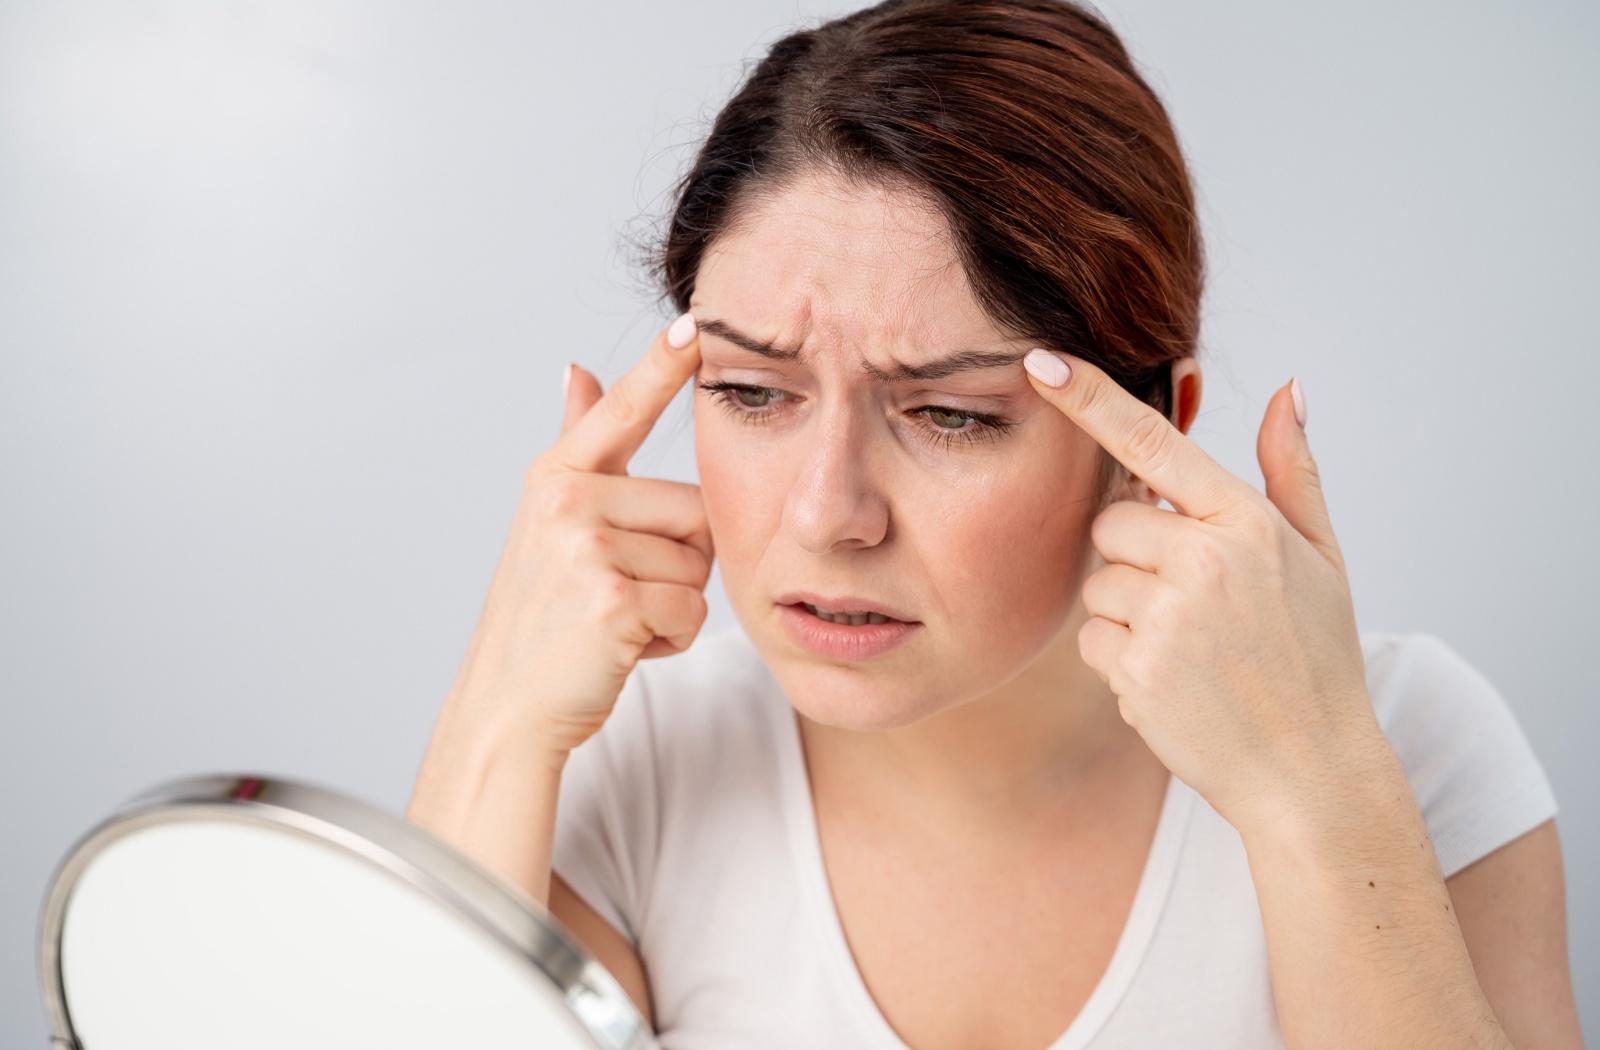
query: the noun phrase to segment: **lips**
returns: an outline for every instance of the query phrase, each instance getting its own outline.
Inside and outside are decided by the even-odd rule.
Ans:
[[[857,662],[880,656],[904,644],[921,631],[922,624],[895,608],[873,600],[849,596],[833,597],[804,593],[791,593],[782,596],[778,604],[779,618],[792,641],[815,656],[837,661]]]
[[[907,612],[881,601],[855,596],[831,596],[810,592],[795,591],[780,595],[776,602],[781,605],[801,606],[810,614],[826,621],[848,625],[880,624],[893,621],[908,623],[919,622]]]

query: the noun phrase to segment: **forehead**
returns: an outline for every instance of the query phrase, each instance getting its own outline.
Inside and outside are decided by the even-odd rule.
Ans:
[[[771,341],[815,351],[838,347],[912,352],[1003,338],[975,299],[943,214],[930,198],[907,188],[851,182],[825,174],[810,174],[748,204],[736,228],[714,240],[697,274],[694,308],[725,319]]]

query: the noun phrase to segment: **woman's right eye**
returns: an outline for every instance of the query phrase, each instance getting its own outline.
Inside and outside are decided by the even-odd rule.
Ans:
[[[732,412],[742,414],[747,418],[765,414],[765,410],[773,409],[784,397],[783,392],[776,388],[719,381],[700,383],[701,389],[712,395]]]

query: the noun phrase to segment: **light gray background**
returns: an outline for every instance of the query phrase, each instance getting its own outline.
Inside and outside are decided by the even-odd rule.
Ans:
[[[786,2],[567,4],[461,0],[447,5],[350,0],[0,0],[0,830],[0,1045],[43,1046],[32,949],[36,907],[53,864],[76,836],[130,793],[175,774],[252,769],[315,779],[399,809],[477,613],[528,461],[556,432],[561,365],[575,358],[610,380],[639,354],[660,319],[620,246],[646,219],[742,63],[786,25],[844,8]],[[1231,469],[1256,482],[1254,432],[1269,393],[1298,373],[1364,628],[1435,632],[1468,656],[1509,697],[1564,803],[1574,975],[1588,1031],[1600,1032],[1600,796],[1595,465],[1600,293],[1600,5],[1575,0],[1295,3],[1272,0],[1119,0],[1105,8],[1171,106],[1202,195],[1213,266],[1204,334],[1208,383],[1196,437]],[[681,405],[636,462],[638,471],[691,478],[692,452]]]

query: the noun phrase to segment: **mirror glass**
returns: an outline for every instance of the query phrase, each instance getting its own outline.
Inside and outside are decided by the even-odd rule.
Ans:
[[[46,907],[42,949],[46,997],[60,1045],[102,1050],[213,1050],[217,1047],[314,1050],[367,1046],[394,1048],[644,1048],[654,1043],[616,984],[532,904],[418,829],[386,816],[363,828],[325,818],[362,812],[346,798],[307,821],[307,801],[334,802],[331,794],[303,789],[298,800],[282,789],[241,800],[213,790],[209,798],[136,807],[93,832],[65,862]]]

